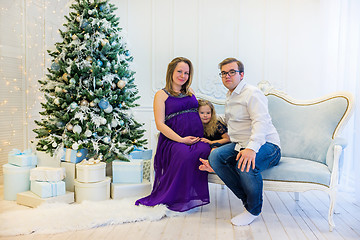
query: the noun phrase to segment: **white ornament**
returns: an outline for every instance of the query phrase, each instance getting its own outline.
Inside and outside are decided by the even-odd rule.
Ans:
[[[87,137],[91,137],[92,135],[92,133],[88,128],[85,132],[85,136]]]
[[[52,147],[55,147],[53,148],[57,147],[57,143],[55,142],[53,142],[52,145]]]
[[[46,150],[48,148],[47,145],[44,145],[43,148],[44,149]]]
[[[118,123],[116,119],[112,119],[111,123],[111,127],[114,128],[118,126]]]
[[[103,125],[107,123],[107,120],[105,118],[101,118],[100,123]]]
[[[78,143],[74,143],[72,146],[73,151],[74,150],[77,150],[79,146],[79,144]]]
[[[54,101],[54,104],[59,105],[60,103],[59,97],[58,99],[57,97]]]
[[[104,112],[109,113],[111,113],[113,110],[113,108],[110,104],[105,110],[104,108]]]
[[[82,129],[79,125],[75,125],[73,128],[73,132],[76,133],[80,134],[82,130]]]

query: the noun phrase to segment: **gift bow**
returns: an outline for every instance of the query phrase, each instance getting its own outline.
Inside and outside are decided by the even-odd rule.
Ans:
[[[8,154],[13,155],[30,155],[32,153],[31,150],[32,149],[27,149],[23,151],[25,152],[22,152],[18,149],[14,149]]]
[[[79,163],[82,165],[92,165],[100,163],[100,160],[98,159],[96,160],[92,158],[88,160],[85,159]]]

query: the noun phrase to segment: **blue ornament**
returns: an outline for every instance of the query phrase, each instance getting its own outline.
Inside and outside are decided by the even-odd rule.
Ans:
[[[97,60],[98,67],[99,65],[101,67],[103,64],[104,63],[100,60]]]
[[[73,110],[77,108],[78,106],[79,105],[75,102],[74,102],[70,104],[70,108]]]
[[[120,126],[123,126],[124,125],[124,121],[122,120],[119,121]]]
[[[107,7],[104,5],[100,5],[99,9],[101,10],[99,11],[102,11]]]
[[[120,102],[118,106],[120,108],[122,108],[122,104]]]
[[[130,54],[129,50],[126,50],[125,53],[126,56],[129,56]]]
[[[109,106],[109,102],[107,100],[103,99],[101,99],[99,103],[100,104],[98,104],[101,109],[105,109]]]
[[[60,65],[58,63],[54,62],[51,66],[51,69],[55,71],[56,71],[60,70]]]
[[[96,138],[98,137],[98,135],[95,131],[93,134],[92,132],[92,136]]]
[[[82,28],[86,28],[89,24],[89,22],[87,21],[83,21],[81,25]]]

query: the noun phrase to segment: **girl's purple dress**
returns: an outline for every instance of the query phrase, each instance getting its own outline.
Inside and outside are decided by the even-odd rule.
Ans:
[[[198,158],[207,159],[210,152],[210,148],[209,144],[201,142],[188,146],[188,145],[171,140],[160,133],[156,153],[154,160],[155,178],[152,193],[148,196],[136,201],[136,205],[143,204],[141,205],[153,206],[159,204],[165,204],[170,210],[182,212],[198,206],[204,205],[209,203],[209,194],[207,176],[207,172],[200,171],[198,168],[201,163]],[[165,102],[165,124],[182,137],[189,136],[203,137],[203,126],[198,113],[198,103],[194,95],[190,96],[173,96],[164,90],[169,96]]]

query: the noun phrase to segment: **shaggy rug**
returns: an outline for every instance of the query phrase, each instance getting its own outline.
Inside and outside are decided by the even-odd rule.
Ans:
[[[101,226],[112,225],[140,221],[155,221],[167,216],[174,216],[179,214],[169,210],[163,205],[159,205],[154,207],[138,206],[133,205],[136,199],[128,199],[118,200],[109,200],[98,202],[85,201],[80,204],[73,204],[55,203],[43,204],[36,208],[32,209],[17,210],[5,212],[0,214],[0,235],[5,236],[27,234],[35,233],[40,234],[51,234],[69,231],[89,229]]]

